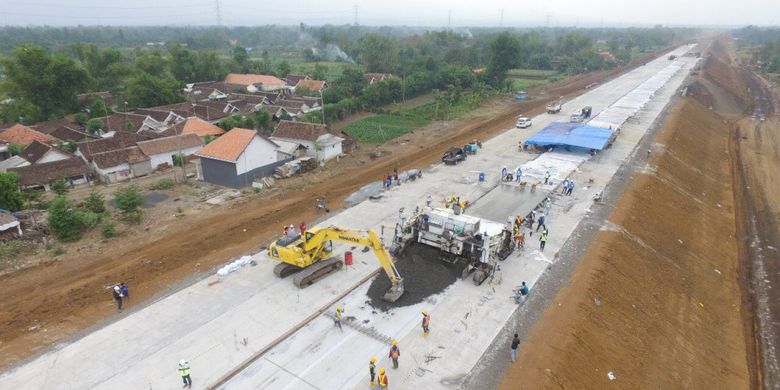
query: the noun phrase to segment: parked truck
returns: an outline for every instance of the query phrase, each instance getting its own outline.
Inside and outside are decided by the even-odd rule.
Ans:
[[[592,111],[592,107],[590,106],[585,106],[580,110],[576,111],[571,114],[570,121],[575,123],[582,122],[587,119],[591,117]]]
[[[563,104],[560,102],[556,101],[551,103],[547,105],[546,110],[547,114],[553,114],[558,113],[561,111]]]

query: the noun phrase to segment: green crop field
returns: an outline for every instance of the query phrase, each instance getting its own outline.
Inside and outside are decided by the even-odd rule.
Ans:
[[[542,79],[545,79],[556,75],[558,72],[554,70],[534,69],[512,69],[507,72],[507,76],[514,78]]]
[[[343,130],[358,141],[373,144],[381,144],[395,138],[407,133],[412,130],[426,125],[430,123],[430,119],[418,116],[394,115],[380,114],[351,123]]]
[[[541,86],[546,84],[549,82],[546,80],[530,79],[514,78],[509,78],[512,82],[512,86],[513,90],[518,91],[524,90],[532,88]]]

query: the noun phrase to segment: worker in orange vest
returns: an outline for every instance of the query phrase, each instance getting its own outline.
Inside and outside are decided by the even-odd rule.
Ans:
[[[393,339],[392,344],[392,346],[388,355],[391,359],[393,363],[393,368],[397,369],[399,364],[398,365],[398,360],[400,356],[400,350],[397,345],[397,341]]]
[[[426,336],[429,334],[430,316],[427,310],[422,310],[422,312],[421,312],[423,316],[422,323],[423,335]]]
[[[381,368],[377,379],[378,385],[379,383],[380,388],[387,388],[389,384],[387,374],[386,376],[385,369]]]

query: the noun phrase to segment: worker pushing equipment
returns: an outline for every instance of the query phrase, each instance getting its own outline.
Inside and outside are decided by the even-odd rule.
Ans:
[[[334,318],[334,325],[338,327],[340,329],[339,330],[343,332],[341,321],[342,321],[342,317],[344,310],[341,306],[337,306]]]
[[[426,336],[429,334],[430,316],[427,310],[422,310],[422,312],[421,312],[423,316],[422,323],[423,335]]]

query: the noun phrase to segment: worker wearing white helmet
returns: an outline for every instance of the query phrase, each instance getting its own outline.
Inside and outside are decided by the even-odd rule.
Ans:
[[[190,375],[191,370],[189,365],[187,361],[183,359],[181,359],[178,366],[178,370],[183,382],[183,387],[188,387],[188,388],[192,386],[192,381]]]

